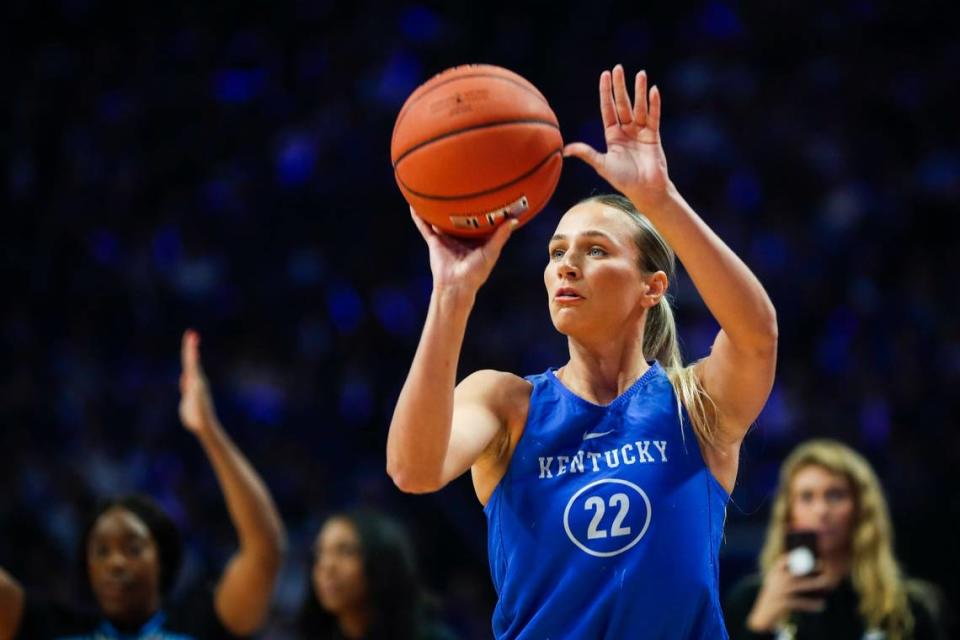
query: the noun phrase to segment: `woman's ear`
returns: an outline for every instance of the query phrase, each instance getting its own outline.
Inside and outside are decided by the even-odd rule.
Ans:
[[[657,271],[644,278],[647,288],[642,297],[643,305],[648,308],[655,307],[666,294],[669,284],[666,274],[662,271]]]

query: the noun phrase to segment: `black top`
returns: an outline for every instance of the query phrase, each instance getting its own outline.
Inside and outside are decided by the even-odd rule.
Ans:
[[[416,635],[416,640],[458,640],[456,635],[449,629],[442,625],[438,624],[424,624]],[[335,626],[332,634],[329,640],[350,640]],[[304,638],[304,640],[324,640],[320,638]]]
[[[68,607],[28,596],[16,640],[108,640],[112,638],[162,640],[236,640],[235,636],[225,629],[215,611],[212,591],[208,589],[198,589],[164,603],[162,608],[138,630],[126,630],[122,633],[98,613],[81,611]]]
[[[816,613],[794,613],[789,620],[796,626],[796,640],[883,640],[884,636],[866,636],[866,630],[858,611],[859,601],[851,582],[848,578],[826,595],[824,611]],[[746,628],[746,622],[756,600],[762,581],[760,575],[753,575],[740,580],[729,592],[724,609],[726,623],[731,640],[773,640],[777,636],[773,633],[756,633]],[[913,640],[944,640],[946,636],[928,608],[908,594],[909,605],[914,618],[914,631]]]

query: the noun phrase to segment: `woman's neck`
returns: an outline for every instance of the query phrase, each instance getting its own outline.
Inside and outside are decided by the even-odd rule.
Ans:
[[[145,611],[134,614],[121,617],[107,618],[111,625],[118,631],[124,634],[133,635],[137,634],[159,611],[159,606],[149,611]]]
[[[369,617],[366,612],[361,609],[352,609],[342,612],[337,616],[337,621],[341,631],[346,638],[355,639],[363,638],[367,631],[369,626]]]
[[[594,403],[603,405],[608,404],[625,392],[631,385],[650,368],[643,355],[642,334],[630,339],[617,339],[589,344],[569,338],[570,361],[556,373],[558,378],[570,389],[585,399]]]

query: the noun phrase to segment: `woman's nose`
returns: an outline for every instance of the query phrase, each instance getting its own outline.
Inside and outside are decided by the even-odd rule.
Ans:
[[[123,569],[127,562],[126,555],[121,551],[117,550],[112,552],[107,556],[106,565],[110,570],[116,570]]]
[[[580,272],[578,264],[567,254],[557,263],[558,275],[562,278],[574,278],[578,276]]]

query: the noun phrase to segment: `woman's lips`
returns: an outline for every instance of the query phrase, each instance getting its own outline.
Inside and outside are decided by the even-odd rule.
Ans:
[[[559,288],[555,294],[554,299],[560,302],[571,302],[585,299],[574,289],[570,288]]]

